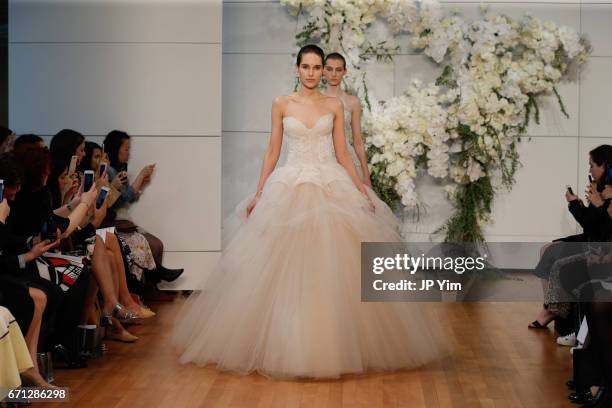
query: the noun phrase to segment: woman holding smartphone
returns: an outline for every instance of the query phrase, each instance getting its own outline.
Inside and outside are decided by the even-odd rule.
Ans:
[[[123,280],[127,280],[127,287],[120,292],[120,301],[125,301],[129,309],[144,317],[151,317],[156,315],[142,303],[138,304],[129,298],[128,287],[133,293],[142,294],[144,274],[144,269],[156,269],[155,261],[147,240],[140,232],[124,232],[120,233],[116,231],[111,238],[114,246],[113,251],[116,257],[119,248],[121,261],[125,256],[129,270],[126,275],[123,265],[121,269],[124,273]],[[92,171],[99,177],[102,184],[110,189],[107,201],[108,207],[112,207],[121,194],[119,190],[122,185],[120,177],[115,177],[112,183],[108,183],[107,171],[109,167],[108,162],[104,160],[104,154],[100,145],[87,141],[85,149],[85,155],[80,165],[80,171]]]
[[[545,295],[545,301],[544,306],[534,321],[528,327],[532,329],[544,329],[556,318],[565,317],[569,314],[568,305],[547,301],[554,298],[554,288],[550,290],[549,277],[554,265],[562,259],[581,254],[584,248],[580,243],[585,242],[603,242],[608,241],[610,234],[607,210],[611,201],[602,195],[608,184],[612,184],[612,178],[608,178],[608,171],[612,166],[612,145],[600,145],[589,152],[589,184],[587,188],[585,197],[587,205],[569,189],[565,192],[565,197],[568,203],[568,209],[583,229],[583,233],[558,239],[542,248],[541,253],[541,258],[534,272],[536,276],[544,279]],[[566,335],[573,333],[573,327],[567,330],[561,329],[560,334],[564,337],[564,332],[569,331]]]
[[[153,172],[156,164],[145,166],[131,184],[127,175],[127,167],[130,156],[131,141],[129,135],[123,131],[115,130],[108,133],[104,141],[104,148],[109,160],[108,174],[110,181],[114,187],[119,179],[120,185],[120,196],[112,207],[109,214],[110,221],[117,223],[117,211],[125,209],[139,198],[144,188],[150,183]],[[163,251],[163,243],[159,238],[150,233],[143,231],[132,223],[126,222],[131,227],[137,228],[141,232],[140,236],[144,236],[153,255],[155,266],[153,270],[146,266],[148,276],[147,280],[155,286],[161,279],[170,282],[175,280],[183,273],[183,269],[172,269],[166,268],[162,265]],[[131,248],[143,248],[142,243],[135,238],[141,238],[132,234],[126,232],[119,230],[120,237],[126,241]],[[154,293],[151,297],[158,298],[162,294]],[[143,251],[139,250],[136,256]]]

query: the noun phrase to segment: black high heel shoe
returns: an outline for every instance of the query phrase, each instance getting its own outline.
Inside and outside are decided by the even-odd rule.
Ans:
[[[112,326],[112,321],[113,317],[122,323],[130,323],[140,319],[137,315],[129,310],[124,306],[117,302],[113,308],[110,314],[103,314],[100,318],[100,327],[107,327]]]
[[[173,282],[184,272],[184,268],[176,269],[171,269],[167,268],[162,265],[157,265],[156,268],[152,272],[157,278],[163,280],[167,282]]]
[[[64,345],[60,344],[56,344],[53,348],[53,356],[60,360],[64,364],[66,369],[75,369],[86,368],[88,365],[87,359],[83,356],[73,352],[67,349]]]

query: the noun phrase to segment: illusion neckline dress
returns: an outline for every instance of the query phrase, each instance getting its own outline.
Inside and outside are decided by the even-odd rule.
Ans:
[[[272,378],[337,378],[343,374],[393,370],[417,367],[439,357],[443,348],[440,336],[430,323],[421,305],[396,302],[361,302],[360,260],[361,242],[401,242],[397,218],[368,186],[368,192],[375,206],[374,213],[367,208],[367,202],[346,171],[337,161],[333,151],[332,133],[334,115],[330,113],[320,117],[313,127],[309,128],[293,116],[283,117],[284,138],[288,152],[285,165],[277,168],[268,177],[259,200],[250,216],[246,218],[246,207],[254,195],[247,196],[224,222],[224,250],[219,262],[203,283],[202,291],[192,293],[183,307],[174,331],[173,342],[180,352],[180,363],[213,364],[219,369],[247,374],[255,371]]]

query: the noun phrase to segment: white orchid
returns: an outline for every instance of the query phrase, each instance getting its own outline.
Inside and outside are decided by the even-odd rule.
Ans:
[[[471,22],[457,13],[445,13],[436,0],[280,0],[294,15],[300,10],[306,14],[311,36],[320,40],[325,50],[343,52],[350,73],[344,78],[350,89],[364,96],[359,69],[370,54],[387,54],[388,48],[375,45],[382,41],[389,45],[393,38],[374,38],[367,28],[378,18],[384,20],[393,34],[404,32],[410,34],[412,47],[421,50],[434,61],[448,68],[448,80],[444,86],[413,80],[404,94],[392,98],[383,103],[370,96],[370,109],[365,109],[362,120],[366,147],[371,155],[369,168],[397,193],[403,206],[411,209],[420,203],[416,190],[417,169],[425,167],[429,175],[446,181],[445,191],[454,205],[461,205],[457,198],[467,185],[488,177],[493,189],[507,184],[516,167],[516,146],[522,133],[527,109],[537,96],[551,92],[565,77],[571,64],[585,62],[591,49],[575,30],[527,15],[521,19],[485,13]],[[489,213],[478,213],[476,217],[479,228],[488,221]]]

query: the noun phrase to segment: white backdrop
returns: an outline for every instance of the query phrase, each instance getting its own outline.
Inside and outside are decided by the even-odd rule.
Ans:
[[[588,170],[588,151],[599,144],[612,142],[612,134],[610,130],[612,81],[612,0],[586,3],[574,0],[549,2],[487,2],[490,10],[518,17],[526,11],[537,17],[572,27],[587,34],[592,41],[594,52],[587,66],[572,83],[563,84],[560,88],[570,119],[563,117],[553,95],[543,102],[540,125],[533,124],[521,148],[522,167],[516,176],[517,184],[510,193],[500,194],[495,204],[494,223],[485,230],[488,241],[545,241],[577,232],[577,225],[567,211],[564,196],[566,183],[572,185],[575,191],[584,192]],[[223,214],[227,215],[240,198],[256,187],[263,154],[269,136],[271,103],[275,95],[291,92],[293,84],[294,38],[298,25],[278,2],[258,1],[225,1],[223,8],[224,15],[223,32]],[[409,48],[406,36],[398,41],[402,49],[392,63],[372,63],[367,69],[372,93],[382,99],[401,94],[412,78],[433,80],[439,71],[436,65]],[[431,179],[426,179],[419,188],[422,198],[430,206],[418,222],[411,218],[404,220],[403,229],[408,240],[429,240],[431,234],[447,219],[451,209],[442,192]],[[468,15],[478,16],[480,2],[445,2],[444,7],[461,11]],[[504,260],[504,267],[523,267],[534,261],[535,253]],[[376,32],[384,32],[384,27],[378,26]]]
[[[193,288],[218,258],[220,253],[221,173],[221,43],[222,5],[220,0],[52,0],[14,0],[9,2],[10,127],[18,133],[32,132],[48,137],[63,128],[74,128],[97,142],[111,129],[123,129],[133,136],[130,173],[139,171],[145,163],[157,162],[153,183],[132,210],[133,220],[164,240],[166,251],[164,263],[170,267],[186,267],[186,273],[171,286],[177,288]]]

